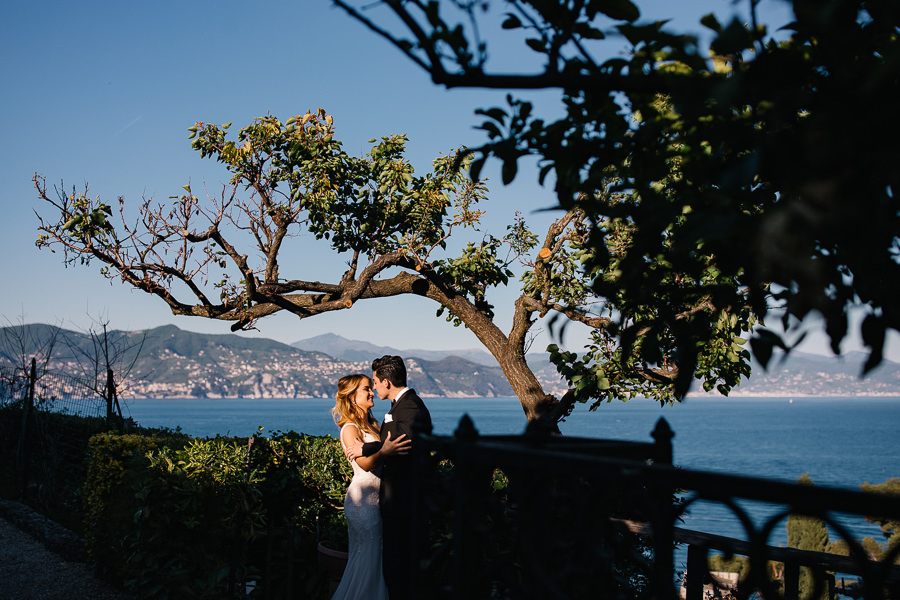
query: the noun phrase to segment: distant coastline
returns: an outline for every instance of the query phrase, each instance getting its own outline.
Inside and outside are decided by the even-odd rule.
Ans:
[[[289,345],[269,339],[248,338],[231,334],[199,334],[169,325],[141,332],[112,331],[128,344],[143,339],[142,350],[124,384],[121,398],[248,399],[294,398],[299,399],[331,398],[338,378],[348,373],[368,371],[373,358],[388,353],[406,357],[411,386],[424,398],[488,398],[513,396],[511,386],[492,357],[481,349],[445,351],[395,349],[332,335],[318,336]],[[754,364],[752,377],[731,391],[731,397],[900,397],[900,364],[886,361],[861,379],[866,356],[855,352],[839,358],[793,353],[786,360],[774,357],[767,370]],[[68,343],[59,345],[48,369],[78,377],[82,372],[78,356],[90,355],[92,341],[84,333],[62,330]],[[528,361],[545,392],[560,397],[567,389],[546,353],[529,353]],[[36,330],[31,334],[26,332],[22,339],[41,339],[51,325],[25,325]],[[722,397],[716,392],[702,393],[697,382],[689,397]]]
[[[739,394],[733,393],[727,396],[715,393],[690,393],[686,400],[718,400],[727,401],[731,399],[755,399],[778,400],[805,399],[900,399],[900,393],[882,393],[845,395],[785,394],[768,395],[758,394]],[[303,396],[293,397],[268,396],[252,397],[209,396],[201,397],[179,396],[129,396],[123,395],[120,399],[127,402],[131,400],[148,401],[207,400],[211,402],[217,401],[272,400],[306,400],[315,401],[332,399],[328,397]],[[426,399],[457,400],[461,401],[510,399],[517,400],[512,396],[482,396],[478,395],[464,396],[423,396]]]

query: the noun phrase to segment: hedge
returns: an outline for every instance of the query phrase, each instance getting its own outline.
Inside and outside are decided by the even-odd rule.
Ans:
[[[326,598],[327,582],[317,563],[316,542],[321,536],[346,538],[346,525],[342,510],[343,498],[352,473],[336,438],[277,432],[272,438],[238,438],[186,439],[178,437],[100,434],[90,438],[88,475],[85,487],[85,538],[89,555],[103,575],[140,598],[217,598],[258,596],[289,597]]]

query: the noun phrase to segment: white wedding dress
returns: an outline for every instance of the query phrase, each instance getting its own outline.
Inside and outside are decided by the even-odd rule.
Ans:
[[[353,471],[353,478],[345,496],[344,507],[349,533],[349,558],[339,586],[331,600],[388,600],[388,594],[382,571],[382,520],[379,507],[380,477],[380,468],[374,472],[368,472],[357,465],[354,460],[351,464]],[[363,431],[363,442],[378,441],[373,435]],[[340,433],[347,427],[356,427],[352,424],[344,424]]]

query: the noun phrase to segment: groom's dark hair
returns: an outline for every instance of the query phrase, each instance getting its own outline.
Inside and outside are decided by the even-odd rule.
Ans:
[[[385,379],[391,382],[391,384],[397,387],[406,387],[407,383],[407,371],[403,360],[400,356],[390,355],[385,355],[374,360],[372,364],[372,370],[374,375],[381,379]]]

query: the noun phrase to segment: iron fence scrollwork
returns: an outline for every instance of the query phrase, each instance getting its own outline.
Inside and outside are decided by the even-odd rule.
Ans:
[[[663,418],[658,423],[650,443],[551,436],[533,432],[518,436],[480,436],[469,417],[463,418],[453,436],[436,436],[418,431],[413,447],[416,487],[413,515],[413,596],[440,599],[506,598],[515,599],[646,598],[699,600],[706,594],[739,598],[793,599],[799,597],[799,572],[807,569],[816,585],[802,597],[814,599],[834,595],[833,572],[858,575],[857,595],[869,599],[900,598],[900,569],[896,544],[880,561],[871,558],[846,524],[846,518],[882,517],[900,520],[900,497],[683,469],[672,466],[672,432]],[[848,545],[850,557],[774,546],[769,540],[790,514],[805,514],[821,519]],[[738,522],[745,539],[688,530],[681,526],[684,517],[700,502],[719,504]],[[710,569],[708,559],[712,551],[748,557],[749,570],[739,582],[722,582]],[[773,510],[761,517],[743,506],[747,503],[764,503]],[[675,564],[678,547],[687,549],[686,565]],[[775,563],[783,566],[782,577],[772,576]]]

